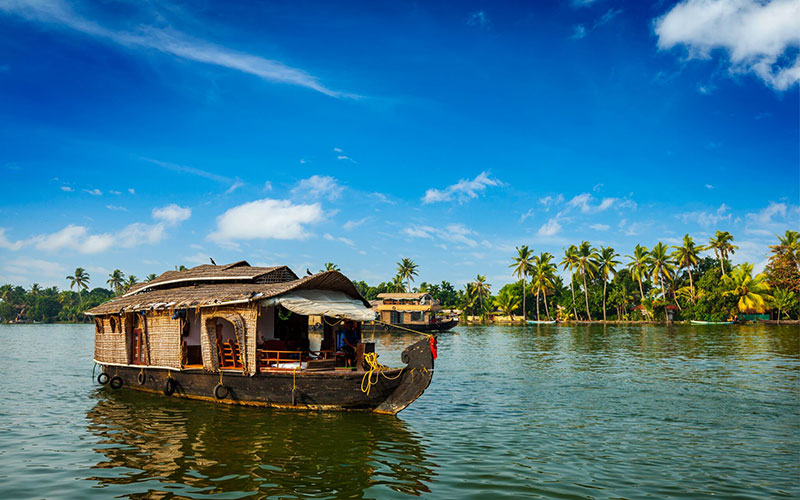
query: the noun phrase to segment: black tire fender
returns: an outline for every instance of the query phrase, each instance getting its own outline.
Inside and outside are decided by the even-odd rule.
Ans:
[[[105,385],[109,383],[110,378],[108,374],[104,372],[99,374],[97,378],[97,382],[102,385]]]
[[[139,385],[144,385],[146,381],[147,377],[144,371],[140,371],[137,375],[137,381]]]
[[[387,325],[383,325],[383,330],[387,331],[391,328]]]
[[[177,386],[176,381],[172,378],[167,378],[163,391],[166,396],[171,396],[175,391]]]
[[[229,391],[228,387],[220,383],[215,386],[214,391],[214,396],[217,400],[221,400],[225,399],[228,395]]]
[[[109,385],[111,388],[116,390],[121,388],[123,386],[123,382],[122,378],[118,376],[113,376],[109,381]]]

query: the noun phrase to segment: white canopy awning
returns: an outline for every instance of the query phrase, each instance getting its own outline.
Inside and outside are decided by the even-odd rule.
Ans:
[[[364,305],[362,301],[354,299],[339,291],[319,290],[298,290],[259,302],[263,306],[272,306],[281,305],[292,312],[303,315],[317,315],[361,321],[371,321],[377,319],[377,313]]]

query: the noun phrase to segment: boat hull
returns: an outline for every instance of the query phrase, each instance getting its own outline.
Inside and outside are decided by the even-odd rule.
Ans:
[[[386,331],[392,331],[399,332],[411,330],[422,333],[429,332],[440,332],[447,331],[458,325],[458,318],[453,320],[435,323],[417,324],[412,324],[406,323],[400,324],[374,323],[366,323],[362,325],[362,332],[368,332],[372,333]]]
[[[731,325],[734,323],[732,322],[720,322],[704,321],[692,320],[691,319],[690,324],[697,325]]]
[[[556,322],[555,320],[547,321],[543,321],[529,320],[528,319],[527,324],[535,325],[536,324],[556,324]]]
[[[406,349],[401,356],[407,367],[372,373],[369,391],[364,391],[369,373],[364,371],[335,370],[315,372],[311,371],[272,371],[249,376],[240,372],[224,370],[222,374],[206,372],[201,369],[176,371],[163,368],[124,366],[104,366],[105,373],[110,377],[120,377],[123,386],[117,390],[131,389],[167,395],[167,385],[174,387],[174,392],[168,396],[210,401],[226,404],[311,410],[341,411],[356,410],[395,414],[405,408],[420,396],[430,384],[433,374],[433,356],[429,340],[425,339]],[[105,388],[113,390],[110,383]],[[219,384],[225,387],[217,390]]]

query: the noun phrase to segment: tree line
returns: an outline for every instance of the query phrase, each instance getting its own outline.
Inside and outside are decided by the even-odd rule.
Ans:
[[[403,258],[397,263],[396,274],[391,280],[371,286],[364,281],[354,281],[355,286],[366,299],[374,301],[381,292],[428,292],[445,308],[457,308],[472,316],[485,316],[498,311],[510,318],[580,320],[661,320],[671,311],[678,320],[694,319],[716,321],[726,320],[738,313],[776,311],[778,319],[796,317],[800,312],[800,232],[788,230],[770,248],[769,260],[763,273],[753,274],[753,266],[748,262],[733,267],[729,259],[738,249],[730,232],[718,231],[706,245],[698,245],[688,233],[680,244],[670,246],[658,241],[651,249],[638,244],[624,258],[611,247],[594,248],[589,241],[567,247],[559,261],[549,252],[534,253],[528,245],[518,246],[509,266],[512,276],[519,280],[503,286],[495,296],[485,274],[478,274],[474,280],[457,289],[447,280],[437,284],[423,282],[412,289],[412,283],[419,274],[419,267],[411,258]],[[90,275],[84,268],[77,268],[73,274],[66,277],[70,290],[61,291],[56,287],[43,288],[34,283],[29,290],[8,284],[0,286],[0,322],[22,322],[85,321],[83,312],[127,291],[140,281],[135,275],[126,275],[118,269],[110,273],[105,283],[109,287],[89,289]],[[335,264],[328,262],[321,271],[340,270]],[[567,274],[568,284],[558,274],[559,268]],[[157,277],[151,273],[142,281],[149,282]],[[185,266],[176,266],[175,270],[185,270]]]

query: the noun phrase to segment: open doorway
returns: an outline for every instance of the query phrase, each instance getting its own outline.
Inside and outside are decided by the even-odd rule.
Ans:
[[[183,368],[203,368],[201,341],[201,328],[199,315],[196,315],[194,311],[187,310],[177,313],[181,335],[181,362]]]
[[[237,338],[234,325],[228,320],[221,318],[216,318],[214,325],[216,336],[216,344],[220,369],[243,369],[240,346]]]

